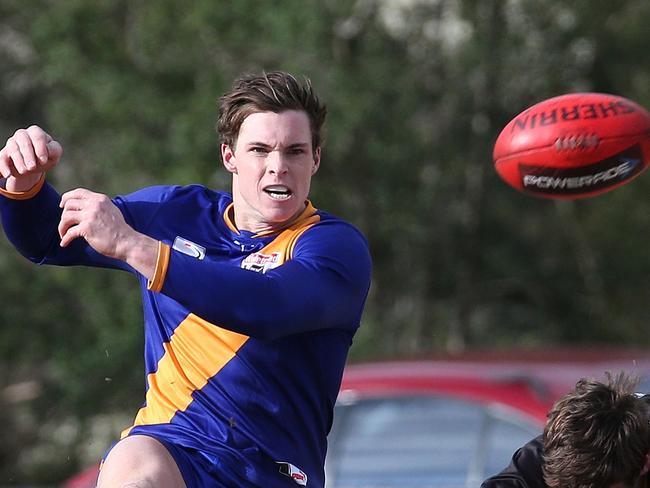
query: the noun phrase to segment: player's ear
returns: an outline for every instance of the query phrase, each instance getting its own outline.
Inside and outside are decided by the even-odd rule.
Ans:
[[[320,165],[321,155],[321,147],[318,147],[314,152],[314,165],[313,165],[311,174],[313,175],[317,172]]]
[[[235,156],[233,148],[228,144],[222,143],[220,147],[221,155],[223,164],[227,171],[236,174],[237,172],[237,168],[235,162]]]

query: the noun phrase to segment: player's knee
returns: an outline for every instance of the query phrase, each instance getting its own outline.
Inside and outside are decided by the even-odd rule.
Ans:
[[[150,437],[142,436],[133,436],[121,440],[109,453],[100,472],[99,481],[97,488],[184,488],[185,484],[179,469],[169,451],[158,441]]]
[[[157,486],[151,480],[141,479],[130,479],[126,481],[109,481],[108,483],[104,481],[100,478],[96,488],[102,488],[106,487],[115,488],[154,488]]]
[[[119,488],[155,488],[153,483],[149,481],[143,480],[139,480],[137,481],[129,481],[125,483],[121,484]]]
[[[136,478],[130,477],[125,480],[110,480],[108,481],[100,479],[97,485],[97,488],[104,488],[102,487],[111,488],[157,488],[162,485],[155,483],[154,480],[146,478]]]

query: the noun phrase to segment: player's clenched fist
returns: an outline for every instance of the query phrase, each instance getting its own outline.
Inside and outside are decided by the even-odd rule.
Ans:
[[[0,175],[6,179],[6,188],[11,191],[27,191],[38,182],[42,175],[58,163],[63,151],[62,146],[40,127],[33,125],[26,129],[19,129],[7,141],[5,145],[0,151]]]

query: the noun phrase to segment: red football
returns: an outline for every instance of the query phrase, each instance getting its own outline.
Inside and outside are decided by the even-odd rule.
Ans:
[[[574,199],[592,196],[606,192],[624,184],[642,172],[650,161],[650,114],[635,102],[619,96],[599,93],[574,93],[547,99],[525,110],[506,125],[496,140],[493,153],[496,171],[506,183],[521,191],[546,198]]]

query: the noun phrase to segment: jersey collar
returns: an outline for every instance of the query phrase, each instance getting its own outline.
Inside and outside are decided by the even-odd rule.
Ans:
[[[291,227],[298,227],[303,221],[316,213],[317,209],[312,204],[310,200],[306,200],[306,207],[300,215],[280,228],[255,234],[251,237],[265,237],[274,234]],[[225,209],[223,215],[224,221],[229,229],[239,235],[241,232],[234,223],[234,203],[231,202]]]

